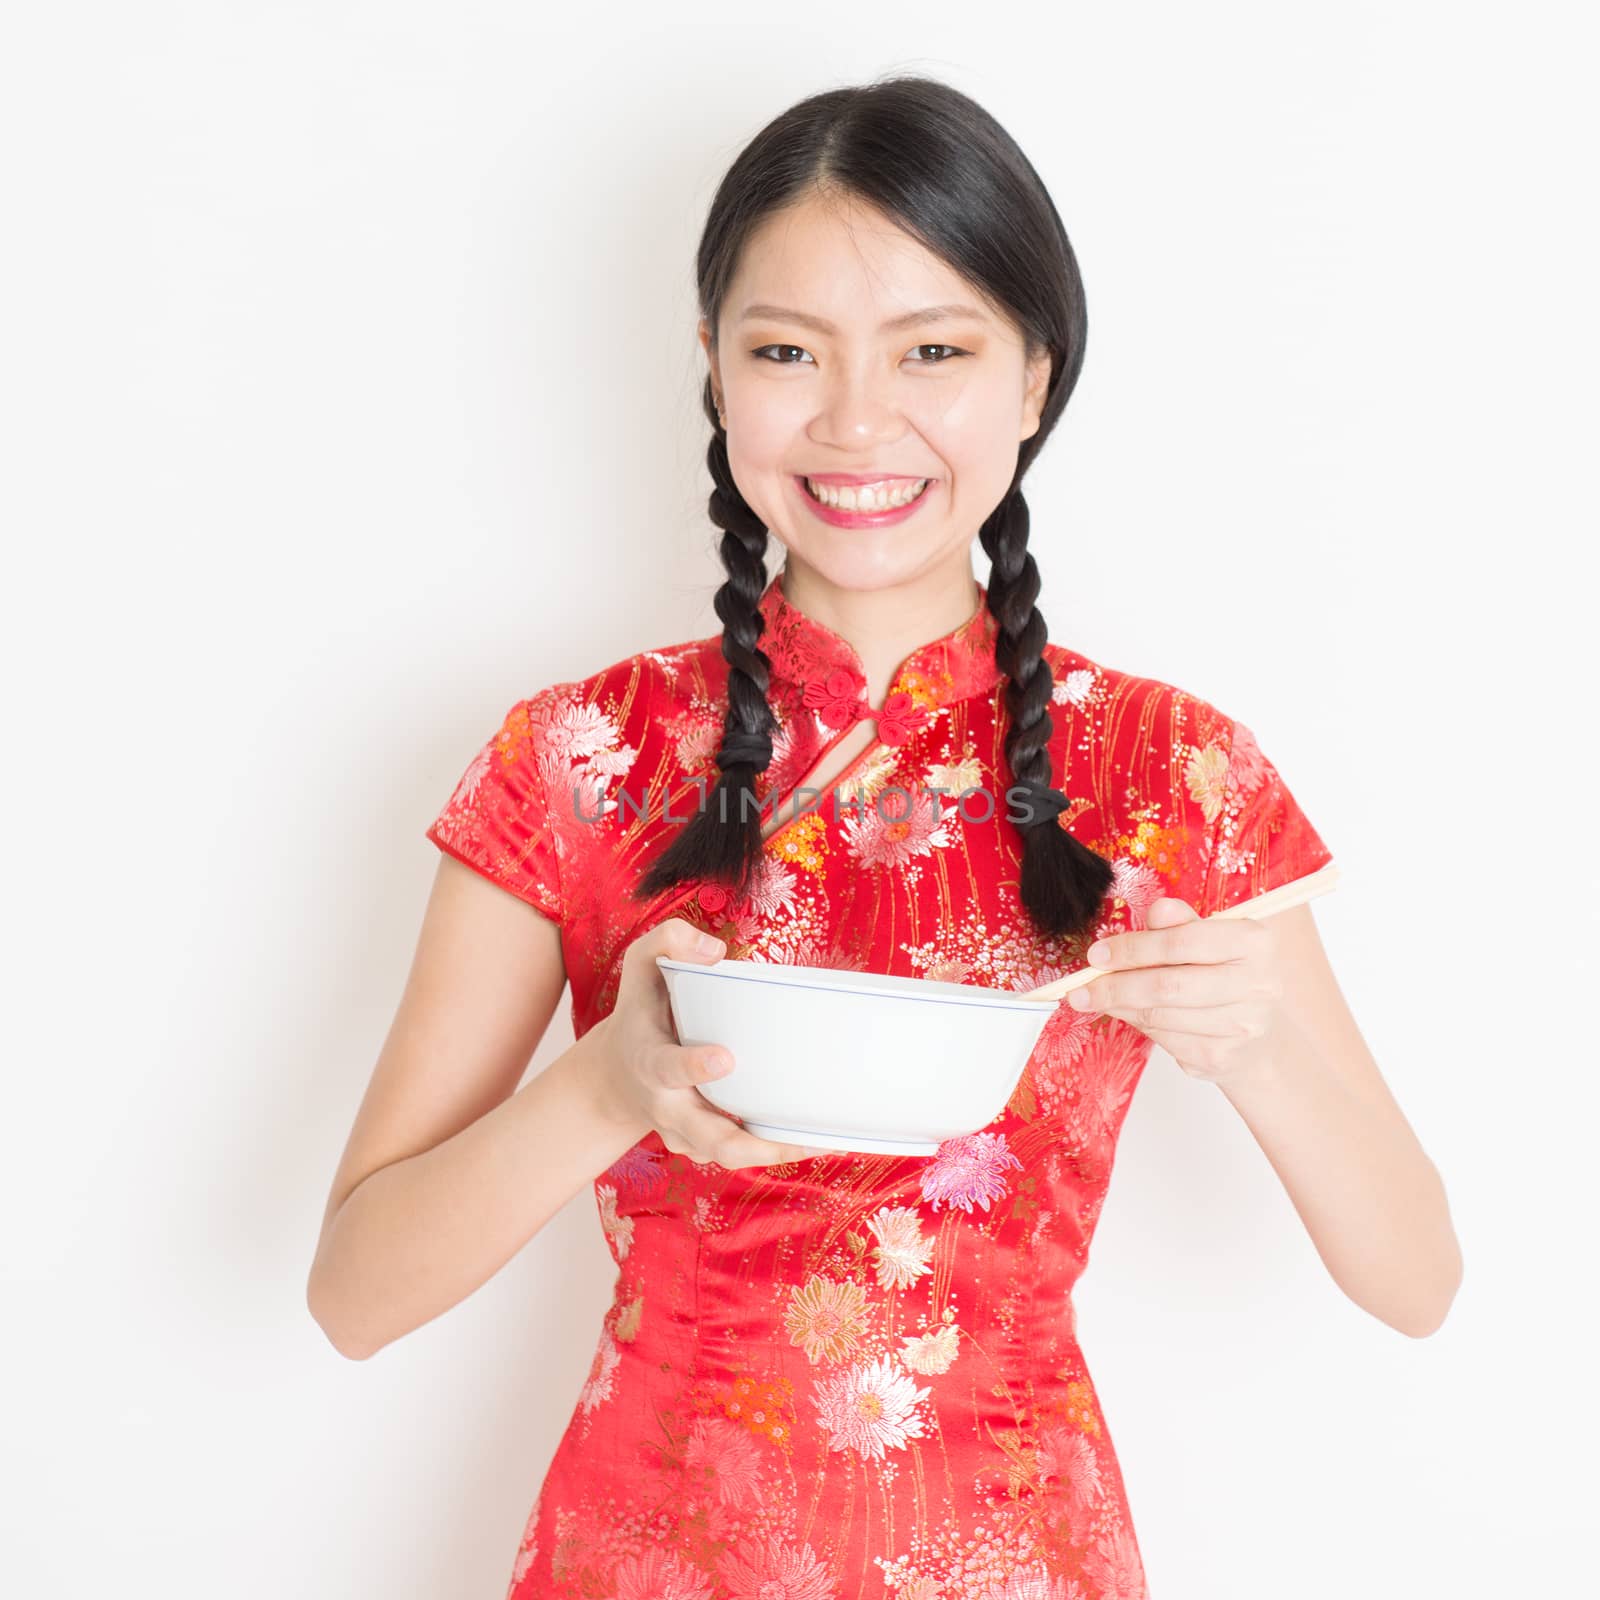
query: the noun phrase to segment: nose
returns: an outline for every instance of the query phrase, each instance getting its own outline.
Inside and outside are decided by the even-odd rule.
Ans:
[[[893,376],[860,371],[836,370],[830,377],[820,407],[807,432],[815,443],[858,454],[898,437],[904,427],[896,400]]]

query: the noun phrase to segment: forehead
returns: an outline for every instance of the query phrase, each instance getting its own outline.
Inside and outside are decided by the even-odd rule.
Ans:
[[[884,214],[854,197],[810,195],[763,220],[747,241],[722,311],[725,323],[737,321],[748,304],[767,303],[807,311],[848,331],[869,332],[897,313],[938,303],[961,302],[977,307],[984,322],[997,320],[981,295],[938,256]]]

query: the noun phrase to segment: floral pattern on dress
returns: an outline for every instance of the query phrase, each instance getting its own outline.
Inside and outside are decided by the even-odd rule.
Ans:
[[[598,1225],[618,1273],[590,1366],[511,1561],[508,1600],[851,1600],[866,1587],[893,1600],[1146,1600],[1147,1585],[1115,1450],[1077,1335],[1073,1298],[1107,1193],[1119,1134],[1153,1046],[1121,1021],[1057,1009],[1000,1116],[924,1157],[838,1153],[763,1169],[694,1164],[650,1132],[593,1179]],[[776,733],[757,796],[785,807],[746,894],[695,883],[640,901],[629,892],[714,776],[728,689],[720,634],[640,654],[517,702],[473,759],[426,836],[559,926],[577,1036],[610,1012],[627,944],[672,915],[722,935],[735,958],[927,977],[1024,991],[1079,968],[1094,936],[1140,927],[1153,899],[1176,894],[1206,915],[1321,867],[1332,857],[1248,727],[1169,683],[1132,676],[1051,643],[1051,775],[1071,804],[1055,821],[1109,860],[1114,879],[1098,926],[1076,939],[1039,936],[1016,898],[1022,836],[1007,820],[1004,685],[983,586],[969,621],[907,656],[877,711],[861,698],[867,676],[851,644],[788,602],[778,574],[760,600]],[[789,812],[794,787],[865,716],[879,734],[811,811]],[[915,1061],[875,1063],[915,1089]]]

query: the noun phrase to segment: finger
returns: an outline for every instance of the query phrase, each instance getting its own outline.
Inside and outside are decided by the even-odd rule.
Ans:
[[[802,1146],[768,1140],[751,1134],[740,1126],[732,1125],[730,1133],[722,1135],[712,1152],[712,1161],[730,1170],[805,1162],[824,1152],[814,1152]]]
[[[1088,964],[1097,970],[1112,971],[1156,965],[1215,964],[1244,959],[1260,929],[1251,919],[1207,919],[1194,920],[1172,928],[1148,928],[1104,937],[1089,947]]]
[[[725,942],[682,918],[670,918],[633,940],[624,951],[618,983],[617,1006],[621,1009],[624,1001],[641,1007],[668,1037],[676,1038],[665,979],[655,957],[663,955],[671,959],[709,963],[720,959],[726,948]]]
[[[1087,1012],[1123,1010],[1156,1006],[1187,1008],[1213,1007],[1234,1004],[1247,997],[1250,989],[1241,964],[1227,963],[1206,965],[1161,966],[1131,969],[1102,976],[1072,991],[1068,998],[1074,1009]]]
[[[654,982],[659,981],[660,971],[655,957],[664,956],[674,960],[712,962],[720,958],[726,946],[724,941],[700,929],[682,917],[673,917],[665,920],[630,943],[622,958],[625,973],[644,973]]]
[[[1199,913],[1193,905],[1176,896],[1163,895],[1145,904],[1143,916],[1144,925],[1149,928],[1161,929],[1174,927],[1199,919]]]
[[[679,1125],[698,1154],[695,1158],[703,1164],[712,1163],[734,1170],[745,1167],[772,1165],[809,1159],[804,1146],[768,1140],[749,1133],[731,1115],[712,1105],[696,1093],[695,1101]]]
[[[723,1047],[715,1045],[700,1045],[688,1047],[664,1043],[651,1052],[647,1064],[651,1078],[663,1088],[679,1090],[727,1076],[734,1066],[732,1055]]]
[[[1231,1042],[1207,1035],[1203,1036],[1171,1030],[1156,1029],[1150,1035],[1153,1042],[1167,1052],[1188,1075],[1205,1078],[1225,1067],[1234,1046]]]
[[[1115,1008],[1106,1009],[1102,1014],[1124,1022],[1155,1039],[1159,1043],[1163,1042],[1162,1035],[1178,1038],[1236,1038],[1245,1036],[1248,1030],[1242,1027],[1237,1014],[1229,1007],[1191,1009],[1175,1007],[1156,1006]]]

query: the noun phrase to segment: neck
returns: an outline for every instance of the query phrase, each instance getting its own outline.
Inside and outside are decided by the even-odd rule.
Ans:
[[[882,704],[898,666],[917,648],[964,625],[978,608],[978,592],[967,550],[960,551],[952,561],[895,585],[870,589],[840,587],[790,552],[781,573],[781,588],[787,602],[845,639],[856,650],[867,675],[867,696],[874,706]]]

